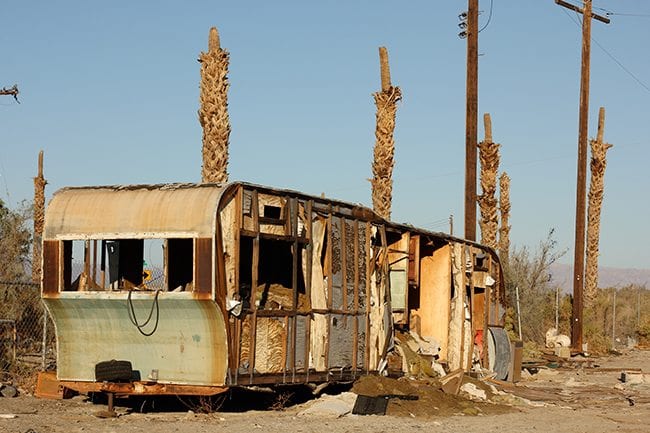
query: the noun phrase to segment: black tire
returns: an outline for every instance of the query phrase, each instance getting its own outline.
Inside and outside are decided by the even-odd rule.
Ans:
[[[106,381],[111,382],[130,382],[133,376],[132,365],[130,361],[122,360],[111,360],[102,362],[95,364],[95,375],[96,381],[102,382]]]

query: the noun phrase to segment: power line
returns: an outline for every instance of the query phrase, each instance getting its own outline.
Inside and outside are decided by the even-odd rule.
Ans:
[[[591,40],[613,61],[624,71],[635,81],[647,91],[650,92],[650,87],[642,81],[633,73],[626,67],[612,54],[606,49],[596,40],[592,36]],[[570,13],[563,9],[562,10],[579,28],[581,25]]]
[[[625,13],[621,13],[607,12],[606,15],[611,16],[618,16],[637,17],[641,17],[650,18],[650,14],[639,14]]]
[[[622,69],[641,86],[647,91],[650,92],[650,87],[643,82],[617,59],[609,52],[597,41],[594,39],[591,40],[609,57]]]
[[[620,16],[641,17],[650,17],[650,14],[640,13],[642,14],[634,13],[620,13],[614,12],[609,9],[604,8],[600,7],[593,7],[593,9],[596,9],[604,12],[606,16]]]
[[[493,0],[490,0],[490,8],[488,17],[487,21],[483,27],[479,29],[479,33],[485,29],[487,28],[491,21],[493,10]]]

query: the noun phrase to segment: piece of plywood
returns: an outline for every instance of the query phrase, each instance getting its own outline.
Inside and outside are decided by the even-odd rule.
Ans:
[[[312,272],[310,293],[312,309],[320,310],[324,310],[328,308],[327,301],[327,286],[324,280],[324,272],[321,258],[327,223],[325,219],[317,217],[312,223],[312,230],[311,237],[313,246],[311,270]],[[310,329],[310,367],[318,371],[326,371],[326,361],[328,330],[328,320],[326,315],[322,314],[313,314]],[[303,267],[306,262],[306,256],[303,259]],[[303,268],[303,273],[307,270]]]
[[[486,303],[485,305],[485,289],[480,289],[474,288],[474,296],[472,306],[472,317],[473,327],[475,331],[483,330],[485,325],[484,323]]]
[[[402,235],[401,239],[390,245],[388,249],[388,258],[390,277],[391,302],[393,310],[402,310],[406,309],[407,303],[409,259],[409,248],[410,234],[407,232]]]
[[[465,282],[464,284],[465,265],[463,248],[462,244],[454,243],[452,246],[452,265],[453,291],[454,295],[451,299],[449,323],[448,333],[449,331],[447,354],[448,367],[453,370],[462,368],[463,360],[464,329],[465,311],[464,301],[465,295]]]
[[[432,338],[440,344],[440,357],[443,361],[447,359],[450,314],[451,288],[451,260],[450,247],[447,245],[434,251],[432,255],[420,258],[420,307],[415,314],[419,317],[420,335],[427,339]]]
[[[387,295],[387,290],[388,268],[386,247],[377,248],[373,248],[371,261],[374,265],[370,278],[369,325],[369,337],[367,349],[369,353],[369,370],[377,370],[383,354],[386,340],[386,333],[391,331],[386,325],[385,311],[387,307],[385,300]],[[381,236],[381,245],[386,245],[386,239],[384,227],[378,227],[372,226],[372,232],[373,236]]]
[[[232,299],[238,291],[236,278],[237,274],[237,253],[236,251],[238,226],[236,228],[236,200],[233,199],[222,209],[219,216],[220,218],[222,245],[224,260],[224,273],[226,276],[226,290],[228,299]]]

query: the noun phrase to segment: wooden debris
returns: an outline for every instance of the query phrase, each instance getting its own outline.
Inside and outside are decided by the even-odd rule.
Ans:
[[[440,379],[441,387],[445,393],[454,395],[458,395],[461,386],[464,373],[463,368],[452,371],[445,376]]]

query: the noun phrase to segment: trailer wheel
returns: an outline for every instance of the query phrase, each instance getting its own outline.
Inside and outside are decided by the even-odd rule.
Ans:
[[[111,360],[97,363],[95,366],[95,376],[96,380],[101,382],[106,381],[112,382],[129,381],[132,379],[133,374],[131,361],[123,360]]]

